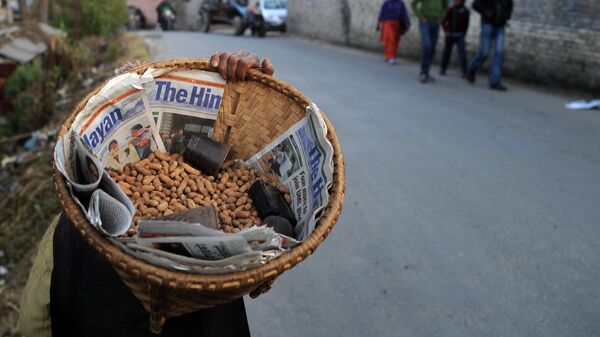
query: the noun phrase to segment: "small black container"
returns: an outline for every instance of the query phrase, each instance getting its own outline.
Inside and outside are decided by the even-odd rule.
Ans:
[[[209,175],[216,175],[227,156],[230,150],[230,145],[220,143],[206,136],[200,135],[198,136],[193,136],[188,142],[183,156],[185,161],[194,167]]]
[[[269,216],[280,216],[288,220],[294,228],[297,222],[297,221],[290,207],[287,203],[282,193],[276,188],[258,179],[249,189],[248,193],[251,198],[260,218],[264,219]]]
[[[279,216],[271,215],[273,216],[268,216],[263,220],[262,224],[273,229],[276,232],[293,238],[295,235],[294,230],[290,222],[286,218]]]

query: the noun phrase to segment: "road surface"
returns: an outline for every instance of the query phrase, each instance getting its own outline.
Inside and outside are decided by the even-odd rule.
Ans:
[[[214,51],[245,49],[270,57],[276,68],[276,76],[298,87],[330,117],[342,141],[347,167],[347,191],[343,213],[331,235],[310,258],[278,279],[270,293],[246,301],[252,336],[344,336],[600,336],[600,111],[567,111],[563,104],[574,97],[563,96],[509,82],[510,92],[502,93],[488,91],[483,75],[474,87],[459,78],[456,70],[432,84],[417,83],[418,65],[405,60],[395,67],[384,64],[382,55],[276,35],[263,39],[191,32],[154,32],[144,33],[156,59],[180,57],[209,57]]]

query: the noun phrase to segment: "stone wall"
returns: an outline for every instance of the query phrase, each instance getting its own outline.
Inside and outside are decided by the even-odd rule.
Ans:
[[[600,0],[514,0],[515,8],[507,32],[505,48],[505,75],[528,81],[567,88],[581,89],[597,93],[600,91],[600,21],[597,17],[600,12]],[[376,22],[382,0],[288,0],[288,29],[292,33],[335,43],[382,51],[382,45],[375,30]],[[420,56],[420,41],[418,31],[418,22],[411,10],[412,28],[400,41],[400,56],[416,59]],[[480,20],[478,13],[472,11],[471,25],[467,38],[468,55],[472,56],[478,47]],[[441,53],[443,42],[440,37],[437,54]],[[405,4],[410,8],[410,0],[405,0]],[[471,6],[472,0],[467,0],[467,6]]]

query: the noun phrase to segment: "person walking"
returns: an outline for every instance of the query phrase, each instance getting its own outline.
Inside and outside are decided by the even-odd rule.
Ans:
[[[465,38],[469,25],[469,20],[470,14],[468,9],[464,6],[465,0],[454,0],[453,5],[448,10],[445,17],[441,23],[445,33],[445,44],[440,66],[440,75],[446,75],[446,73],[454,44],[457,44],[462,74],[463,77],[466,77],[467,67],[467,60],[465,46]]]
[[[377,30],[380,31],[380,40],[382,40],[384,45],[384,59],[388,64],[392,65],[396,64],[396,58],[398,49],[398,45],[402,35],[406,33],[410,27],[410,21],[404,2],[401,0],[386,0],[382,5],[379,16]]]
[[[446,12],[447,6],[447,0],[413,0],[411,6],[413,11],[419,19],[419,27],[422,43],[421,62],[421,66],[419,79],[421,83],[427,83],[435,80],[429,73],[434,57],[439,34],[440,24]]]
[[[513,8],[513,0],[475,0],[473,4],[473,9],[481,14],[481,20],[480,47],[478,52],[473,59],[469,62],[467,72],[467,80],[471,83],[475,82],[477,70],[483,65],[487,58],[492,47],[494,47],[494,54],[490,70],[489,79],[489,86],[491,90],[506,91],[508,88],[501,83],[502,74],[503,54],[505,35],[505,26],[511,17]]]

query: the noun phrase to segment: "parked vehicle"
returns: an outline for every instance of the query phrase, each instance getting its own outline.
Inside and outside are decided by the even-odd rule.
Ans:
[[[127,0],[128,11],[129,15],[129,19],[128,28],[132,30],[148,28],[151,28],[156,26],[158,22],[157,8],[164,0]]]
[[[173,30],[175,26],[176,16],[175,12],[172,5],[168,1],[163,1],[157,8],[158,21],[161,27],[164,31]]]
[[[287,0],[258,0],[255,5],[249,8],[249,25],[252,31],[252,35],[257,35],[260,37],[264,37],[267,31],[279,31],[283,33],[286,31],[287,7]]]
[[[137,30],[146,27],[145,17],[144,16],[139,9],[136,8],[131,6],[128,6],[128,17],[129,17],[127,25],[127,29],[130,30]]]
[[[234,29],[234,35],[242,35],[248,26],[248,0],[204,0],[201,6],[199,14],[199,26],[201,31],[209,32],[211,25],[221,23],[231,25]]]

